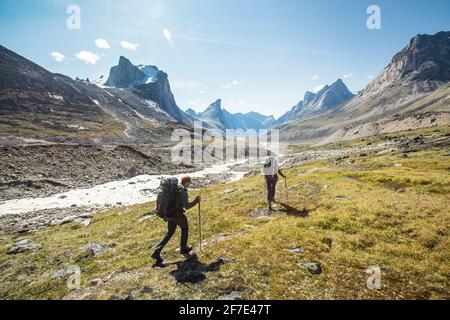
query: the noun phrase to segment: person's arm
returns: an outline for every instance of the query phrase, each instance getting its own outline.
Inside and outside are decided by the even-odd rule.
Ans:
[[[187,190],[186,189],[182,189],[180,192],[181,194],[181,198],[182,204],[184,208],[184,209],[188,210],[192,208],[193,207],[198,204],[198,198],[196,198],[193,202],[189,203]]]
[[[284,178],[286,178],[286,177],[280,168],[278,171],[278,174]]]

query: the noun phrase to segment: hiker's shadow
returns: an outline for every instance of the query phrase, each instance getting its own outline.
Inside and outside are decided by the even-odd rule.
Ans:
[[[288,215],[303,218],[305,218],[309,216],[309,211],[305,209],[301,210],[299,210],[287,204],[282,202],[278,202],[278,204],[282,207],[282,211],[286,213]]]
[[[170,274],[174,277],[177,282],[182,283],[195,283],[202,282],[206,278],[205,273],[208,272],[215,272],[219,271],[222,264],[224,264],[224,259],[219,259],[209,264],[205,264],[199,261],[198,258],[182,261],[176,262],[177,270],[172,271]]]

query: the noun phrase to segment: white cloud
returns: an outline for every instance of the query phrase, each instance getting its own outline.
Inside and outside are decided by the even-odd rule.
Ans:
[[[78,59],[85,62],[87,64],[96,64],[101,58],[100,56],[94,53],[87,51],[82,51],[78,53],[74,56]]]
[[[103,49],[110,49],[111,47],[107,41],[107,40],[100,38],[96,40],[95,39],[95,44],[98,48]]]
[[[314,81],[319,79],[321,77],[318,75],[314,75],[312,78]]]
[[[351,73],[350,73],[343,75],[342,78],[347,79],[348,79],[353,77],[353,74]]]
[[[366,78],[368,79],[372,79],[375,77],[372,75],[367,75]]]
[[[171,46],[174,47],[175,45],[173,41],[172,35],[171,34],[169,30],[165,28],[163,30],[163,34],[164,38],[168,41]]]
[[[223,90],[224,89],[228,89],[235,86],[241,86],[245,84],[242,82],[236,81],[238,80],[234,80],[229,83],[222,85]]]
[[[326,85],[321,85],[316,87],[311,91],[314,93],[316,93],[323,89],[325,86]]]
[[[65,59],[65,55],[59,52],[55,51],[56,52],[52,52],[51,55],[55,61],[59,62],[63,62]]]
[[[131,43],[127,41],[121,41],[121,45],[124,49],[131,50],[137,50],[139,46],[139,44]]]

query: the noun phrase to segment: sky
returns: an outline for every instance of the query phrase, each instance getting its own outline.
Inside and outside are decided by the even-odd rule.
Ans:
[[[444,0],[281,0],[72,0],[0,0],[0,44],[37,63],[52,72],[93,80],[108,74],[111,67],[117,64],[121,54],[136,64],[155,65],[167,73],[177,104],[183,109],[191,108],[201,112],[211,103],[220,98],[225,108],[232,112],[258,111],[262,114],[280,116],[300,101],[307,90],[313,91],[340,78],[355,92],[364,88],[416,34],[431,34],[450,29],[450,1]],[[367,20],[373,21],[373,11],[367,12],[370,5],[376,5],[380,10],[380,28],[368,28]]]

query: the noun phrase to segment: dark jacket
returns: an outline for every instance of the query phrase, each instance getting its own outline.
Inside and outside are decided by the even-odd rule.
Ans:
[[[193,202],[189,203],[188,190],[185,188],[180,188],[180,196],[183,212],[185,211],[183,210],[188,210],[192,208],[198,204],[198,202],[196,198]]]

